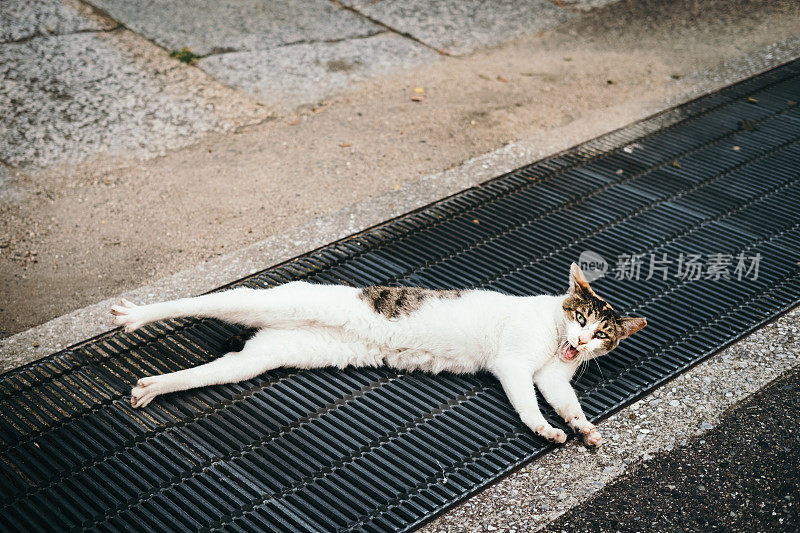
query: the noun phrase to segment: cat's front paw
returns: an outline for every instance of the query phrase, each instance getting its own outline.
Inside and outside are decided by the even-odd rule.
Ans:
[[[599,432],[594,425],[584,418],[576,417],[570,421],[570,425],[576,433],[580,434],[584,443],[588,446],[593,447],[599,446],[603,441],[603,440]]]
[[[125,332],[129,333],[134,331],[146,323],[139,307],[126,299],[121,299],[119,304],[112,307],[110,312],[114,316],[112,323],[117,326],[122,326]]]
[[[156,396],[168,391],[166,385],[164,376],[151,376],[139,379],[136,385],[131,391],[131,405],[136,408],[142,408],[149,404]]]
[[[549,441],[561,444],[566,441],[566,433],[560,429],[553,427],[549,425],[543,425],[536,428],[535,431],[537,434]]]
[[[602,444],[603,440],[601,435],[597,430],[593,428],[587,432],[582,433],[584,442],[587,446],[594,447],[598,447]]]
[[[575,430],[581,435],[583,441],[587,446],[592,447],[597,447],[601,445],[603,441],[601,435],[594,425],[590,423],[586,422],[583,426]]]

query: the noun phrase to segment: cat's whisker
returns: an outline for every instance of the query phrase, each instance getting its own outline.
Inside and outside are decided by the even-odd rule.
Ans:
[[[605,380],[605,378],[602,372],[602,369],[596,359],[594,359],[594,361],[596,365],[601,376],[601,379]]]
[[[582,378],[582,377],[585,373],[588,366],[586,363],[587,362],[582,362],[581,365],[580,373],[578,377],[575,381],[576,381]]]
[[[582,377],[582,375],[585,373],[588,360],[583,358],[583,354],[582,353],[578,356],[580,357],[578,367],[579,373],[577,377],[572,380],[577,381]]]
[[[572,381],[575,382],[579,381],[582,376],[582,365],[580,362],[577,371],[576,369],[577,374],[578,375],[574,377],[573,376]]]

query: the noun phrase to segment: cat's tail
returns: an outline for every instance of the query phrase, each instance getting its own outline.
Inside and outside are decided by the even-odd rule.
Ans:
[[[253,328],[249,328],[241,331],[240,333],[233,336],[224,341],[221,348],[223,353],[234,352],[240,352],[244,347],[246,342],[256,334],[257,329]]]

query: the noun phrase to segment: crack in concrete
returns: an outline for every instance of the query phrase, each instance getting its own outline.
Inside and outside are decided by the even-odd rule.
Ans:
[[[335,5],[371,22],[384,29],[369,32],[359,35],[329,39],[301,39],[266,48],[253,50],[249,49],[224,48],[205,54],[194,56],[199,59],[236,53],[258,52],[278,49],[303,44],[331,44],[353,40],[364,39],[390,32],[407,38],[422,45],[435,50],[440,53],[444,53],[428,45],[409,35],[394,29],[355,10],[343,5],[335,0],[331,0]],[[146,35],[129,27],[110,16],[107,11],[93,4],[87,0],[80,1],[93,10],[96,16],[104,18],[116,24],[113,29],[104,31],[111,31],[122,28],[132,32],[168,53],[172,52]],[[77,33],[102,30],[88,30]]]
[[[39,32],[17,39],[6,41],[0,41],[0,45],[15,44],[25,43],[38,38],[59,37],[66,36],[89,33],[110,33],[124,27],[124,25],[118,23],[113,27],[109,28],[91,29],[85,29],[64,33],[45,33]]]
[[[448,56],[453,56],[450,53],[429,44],[415,37],[409,33],[404,32],[385,23],[377,19],[365,14],[353,7],[347,6],[336,0],[329,0],[335,5],[340,8],[350,12],[378,26],[382,27],[387,31],[410,40],[427,48],[435,51],[441,55]]]
[[[195,56],[200,59],[236,53],[247,53],[260,52],[279,49],[294,46],[308,44],[331,44],[355,40],[360,40],[388,33],[391,33],[387,30],[380,30],[359,35],[338,38],[328,39],[301,39],[262,49],[223,49],[219,51]]]

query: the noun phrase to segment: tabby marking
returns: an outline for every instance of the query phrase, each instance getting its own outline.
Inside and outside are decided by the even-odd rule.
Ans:
[[[391,319],[395,319],[401,316],[407,316],[418,310],[426,299],[433,298],[451,299],[460,297],[464,291],[458,290],[436,290],[419,287],[402,287],[370,286],[362,289],[359,295],[360,299],[366,301],[376,313],[381,314]]]

